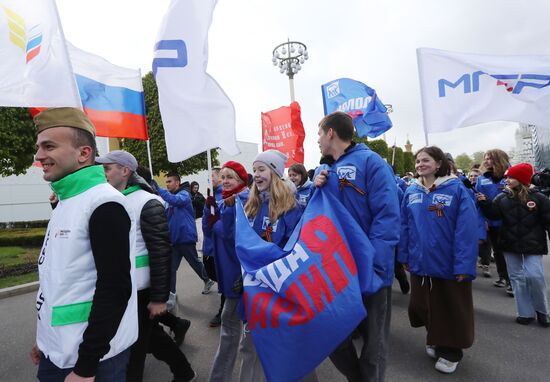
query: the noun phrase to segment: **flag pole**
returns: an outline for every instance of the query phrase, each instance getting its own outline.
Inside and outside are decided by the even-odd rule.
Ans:
[[[394,166],[395,159],[396,147],[396,138],[395,138],[393,147],[392,160],[392,166]]]
[[[212,169],[211,150],[209,149],[205,152],[207,152],[207,167],[208,171],[207,178],[207,196],[211,196],[211,195],[215,197],[215,191],[213,190],[212,179]],[[210,213],[211,215],[215,215],[215,207],[211,205],[210,209]],[[212,194],[211,192],[212,189]]]
[[[149,165],[149,169],[151,173],[151,176],[153,176],[152,160],[151,153],[150,145],[150,141],[148,138],[146,141],[147,152]]]

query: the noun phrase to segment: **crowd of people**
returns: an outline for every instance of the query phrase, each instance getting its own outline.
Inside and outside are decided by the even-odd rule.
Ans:
[[[35,117],[37,136],[36,158],[43,166],[45,180],[51,182],[53,211],[39,260],[40,287],[36,303],[38,312],[37,341],[30,354],[42,381],[141,381],[147,352],[168,364],[176,381],[193,381],[198,377],[180,347],[191,321],[175,316],[177,271],[183,257],[204,284],[203,295],[211,292],[216,282],[221,299],[219,309],[208,324],[220,328],[219,345],[212,362],[208,381],[230,381],[239,355],[239,381],[254,382],[267,380],[250,334],[243,303],[243,280],[236,246],[235,221],[237,204],[241,202],[250,225],[259,237],[282,248],[287,243],[315,192],[333,193],[368,238],[375,251],[373,271],[383,282],[379,290],[362,298],[368,315],[330,355],[331,362],[350,381],[385,381],[391,314],[391,287],[395,276],[404,295],[410,292],[408,314],[411,327],[426,327],[426,341],[418,347],[433,359],[436,371],[452,374],[474,340],[474,310],[471,286],[479,266],[484,277],[492,277],[489,266],[495,260],[498,276],[494,284],[516,299],[516,322],[525,326],[536,320],[543,328],[550,325],[542,258],[548,251],[546,236],[550,222],[550,200],[530,185],[533,167],[526,163],[511,166],[505,152],[497,149],[486,151],[483,162],[465,174],[457,170],[451,155],[434,146],[423,147],[415,155],[415,173],[399,177],[383,159],[364,144],[353,142],[354,127],[352,117],[339,111],[326,116],[319,122],[318,137],[322,164],[311,172],[299,163],[290,166],[285,180],[286,155],[273,149],[257,154],[249,173],[243,164],[231,160],[212,170],[212,188],[204,198],[197,183],[182,182],[177,173],[166,174],[166,188],[161,187],[130,153],[118,149],[97,158],[94,127],[82,111],[71,108],[47,109]],[[315,370],[300,380],[318,381]],[[353,339],[362,338],[362,348],[358,355]]]

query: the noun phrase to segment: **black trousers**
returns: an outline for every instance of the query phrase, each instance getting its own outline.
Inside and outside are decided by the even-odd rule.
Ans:
[[[130,347],[130,356],[127,369],[127,382],[141,382],[143,379],[144,365],[150,338],[151,329],[153,325],[153,321],[149,317],[149,312],[147,308],[149,301],[149,288],[137,292],[138,306],[138,340]]]
[[[498,245],[500,233],[500,227],[489,227],[487,234],[490,241],[496,266],[499,277],[503,278],[509,281],[509,279],[505,259],[502,251]]]
[[[185,355],[168,334],[164,330],[159,323],[155,322],[151,329],[151,332],[148,351],[156,358],[161,361],[167,363],[174,377],[174,380],[189,380],[193,375],[193,370]]]

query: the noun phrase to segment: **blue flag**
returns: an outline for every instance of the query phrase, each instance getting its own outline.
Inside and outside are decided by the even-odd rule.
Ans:
[[[345,208],[333,195],[318,189],[313,195],[299,223],[284,249],[261,239],[250,226],[241,204],[237,205],[236,230],[236,250],[243,269],[244,300],[247,319],[253,340],[268,381],[297,381],[315,369],[357,326],[367,314],[362,301],[362,294],[374,294],[382,285],[381,279],[376,276],[373,266],[374,250],[366,235]]]
[[[329,114],[335,111],[342,111],[351,115],[354,119],[354,123],[359,137],[367,136],[371,138],[374,138],[384,133],[392,127],[392,123],[387,113],[387,109],[377,96],[376,91],[363,83],[352,79],[345,78],[341,78],[322,85],[323,102],[325,115]]]

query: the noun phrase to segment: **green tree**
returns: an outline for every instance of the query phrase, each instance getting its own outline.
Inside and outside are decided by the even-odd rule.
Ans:
[[[175,171],[182,175],[190,175],[207,168],[207,157],[206,152],[195,156],[184,161],[176,163],[168,162],[164,133],[158,101],[158,90],[152,72],[149,72],[144,76],[143,81],[144,95],[147,114],[147,121],[150,140],[153,170],[156,176],[161,172],[168,172]],[[148,163],[146,146],[146,142],[141,140],[127,139],[121,139],[121,148],[130,152],[134,155],[140,164],[145,165]],[[212,160],[214,166],[219,164],[217,158],[218,154],[218,150],[212,150]],[[185,145],[185,142],[180,142],[181,145]]]
[[[387,158],[389,152],[387,143],[384,140],[380,139],[375,139],[377,140],[368,141],[367,146],[373,151],[377,153],[383,158]]]
[[[415,172],[415,161],[414,154],[410,152],[404,152],[404,172]]]
[[[472,158],[465,153],[462,153],[455,158],[455,163],[458,169],[462,169],[464,172],[468,172],[471,167],[473,163],[473,162]]]
[[[473,152],[473,164],[482,164],[484,155],[484,153],[483,151]]]
[[[35,127],[30,114],[27,108],[23,108],[1,107],[0,112],[0,176],[6,176],[24,174],[31,165],[33,161],[33,156],[35,152]]]
[[[387,160],[389,164],[392,164],[392,159],[393,161],[393,168],[395,173],[400,175],[403,176],[404,172],[404,153],[402,149],[403,148],[397,147],[395,149],[395,157],[393,154],[393,146],[389,148],[388,149],[388,155]]]

